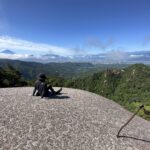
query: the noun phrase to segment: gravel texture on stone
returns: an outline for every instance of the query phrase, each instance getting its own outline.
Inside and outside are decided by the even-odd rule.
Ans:
[[[121,126],[130,118],[132,114],[114,102],[98,95],[86,91],[80,90],[75,89],[63,88],[62,95],[48,99],[41,99],[40,97],[32,96],[28,96],[32,94],[33,88],[29,87],[22,88],[1,88],[0,91],[0,150],[150,150],[150,122],[147,121],[137,116],[122,130],[121,135],[124,135],[126,137],[118,138],[116,136],[118,131]]]

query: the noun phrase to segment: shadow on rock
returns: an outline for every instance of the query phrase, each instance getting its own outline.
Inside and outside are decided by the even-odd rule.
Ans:
[[[71,97],[68,96],[56,95],[57,96],[52,96],[44,99],[47,99],[45,100],[56,99],[67,99]]]

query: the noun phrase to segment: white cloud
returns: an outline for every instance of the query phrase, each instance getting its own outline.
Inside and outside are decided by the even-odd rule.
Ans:
[[[47,53],[55,54],[63,56],[74,55],[76,54],[74,50],[72,50],[60,47],[55,46],[48,44],[41,43],[37,43],[30,41],[20,39],[8,36],[0,36],[0,48],[1,50],[4,49],[17,50],[21,50],[29,52],[30,50],[30,52]]]
[[[89,47],[98,48],[101,50],[105,50],[103,51],[108,50],[106,49],[110,47],[115,43],[115,39],[114,38],[110,38],[108,39],[104,42],[100,39],[96,37],[95,38],[91,38],[87,40],[87,44]]]
[[[30,55],[26,54],[8,54],[0,53],[0,59],[25,59],[26,57],[26,59],[30,57]]]
[[[134,58],[143,57],[145,55],[140,54],[142,55],[131,55],[128,57]]]
[[[112,60],[118,61],[126,59],[127,55],[127,53],[121,49],[115,49],[117,50],[112,50],[107,52],[106,54],[106,58]]]

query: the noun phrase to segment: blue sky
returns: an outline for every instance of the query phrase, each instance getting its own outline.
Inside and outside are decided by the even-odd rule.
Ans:
[[[94,54],[113,50],[116,51],[127,51],[150,50],[150,10],[149,8],[150,4],[150,0],[0,0],[0,50],[7,49],[11,49],[19,53],[37,54],[47,53],[51,53],[63,55],[89,54],[93,53]]]

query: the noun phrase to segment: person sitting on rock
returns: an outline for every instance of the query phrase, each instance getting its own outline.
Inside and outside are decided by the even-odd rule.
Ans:
[[[58,94],[62,91],[62,88],[61,88],[57,91],[55,91],[51,85],[47,85],[47,83],[45,81],[47,78],[45,74],[41,73],[40,73],[38,77],[38,79],[35,83],[34,89],[33,92],[33,96],[36,95],[37,96],[41,96],[41,98],[46,97],[54,96]]]

